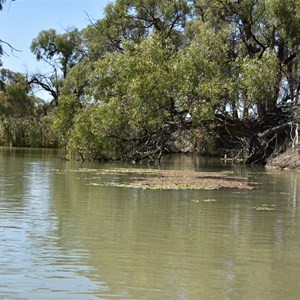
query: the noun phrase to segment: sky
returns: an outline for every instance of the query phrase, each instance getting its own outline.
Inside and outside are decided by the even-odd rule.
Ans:
[[[16,1],[6,0],[2,11],[0,11],[0,39],[8,43],[22,52],[15,51],[12,53],[8,47],[3,47],[7,55],[2,56],[3,67],[13,71],[32,74],[33,73],[41,72],[43,68],[42,63],[37,61],[30,50],[30,45],[33,39],[37,36],[40,31],[53,28],[59,33],[64,33],[66,29],[75,27],[81,29],[87,26],[92,19],[94,21],[102,18],[104,9],[107,3],[114,1],[104,0],[14,0]]]

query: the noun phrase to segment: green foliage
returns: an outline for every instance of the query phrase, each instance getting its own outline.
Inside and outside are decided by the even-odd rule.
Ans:
[[[289,43],[291,47],[295,49],[299,46],[300,32],[299,33],[300,19],[300,0],[288,0],[284,1],[276,0],[267,0],[266,2],[270,11],[270,13],[274,16],[272,20],[272,24],[278,28],[278,33],[280,37],[284,39]]]
[[[0,116],[0,144],[8,146],[19,146],[42,147],[57,147],[57,138],[54,132],[49,129],[51,129],[49,119],[45,118],[39,118],[35,116],[29,116],[17,118],[8,116]]]
[[[80,60],[81,54],[81,46],[82,41],[80,32],[76,29],[71,30],[63,34],[58,34],[55,29],[50,29],[41,31],[36,38],[32,41],[31,46],[31,50],[38,60],[42,60],[46,62],[52,66],[56,69],[56,65],[62,71],[64,79],[66,76],[68,71]]]
[[[131,140],[145,134],[146,131],[156,131],[165,123],[168,118],[171,119],[169,108],[174,108],[174,103],[177,87],[174,80],[174,71],[176,72],[169,63],[168,49],[162,46],[157,38],[153,36],[146,39],[139,45],[127,44],[124,53],[113,53],[97,63],[95,70],[91,77],[91,95],[95,96],[95,101],[107,115],[106,119],[108,132],[107,135],[114,137],[114,135],[121,144],[123,140]]]
[[[242,104],[247,110],[251,109],[255,109],[255,104],[259,111],[257,112],[261,115],[264,114],[273,107],[273,102],[277,100],[276,87],[278,79],[277,77],[279,72],[279,66],[275,52],[267,52],[261,59],[257,58],[252,58],[246,57],[241,60],[241,66],[240,74],[241,74],[239,79],[240,87],[239,87],[242,92],[241,96],[243,100]]]
[[[213,108],[224,89],[224,82],[220,83],[221,72],[219,66],[224,63],[224,53],[228,50],[220,42],[225,32],[217,32],[199,24],[199,31],[193,43],[187,48],[177,51],[174,45],[166,40],[162,42],[160,33],[150,35],[137,44],[132,42],[123,43],[124,51],[110,53],[96,63],[88,81],[90,85],[87,89],[91,105],[87,105],[74,120],[74,126],[71,131],[71,138],[69,144],[69,149],[82,153],[100,153],[104,156],[114,158],[134,156],[137,145],[145,140],[147,136],[156,136],[157,131],[167,135],[172,132],[171,127],[181,126],[186,112],[192,112],[195,123],[212,118],[213,114]],[[209,41],[209,45],[203,41]]]
[[[183,0],[162,1],[160,0],[135,0],[131,1],[125,0],[118,0],[113,3],[108,4],[105,9],[105,17],[94,24],[88,26],[83,32],[84,39],[89,50],[89,54],[93,59],[97,59],[109,52],[118,51],[124,51],[123,42],[128,41],[138,43],[145,37],[155,32],[159,32],[164,40],[166,37],[179,47],[184,41],[183,34],[185,25],[191,9],[187,1]]]
[[[284,60],[289,58],[286,50],[281,48],[279,36],[287,41],[283,47],[288,48],[295,39],[288,40],[293,35],[297,38],[294,31],[287,32],[288,16],[297,16],[295,8],[298,4],[288,6],[285,12],[278,10],[279,3],[253,0],[239,1],[200,0],[196,1],[120,1],[107,5],[104,18],[89,26],[82,32],[87,50],[87,63],[78,65],[67,77],[65,86],[66,90],[74,92],[77,96],[76,102],[81,108],[71,116],[69,148],[84,153],[101,153],[107,157],[117,158],[123,156],[132,157],[135,150],[139,149],[139,143],[150,143],[144,136],[154,137],[159,132],[166,136],[185,125],[183,120],[188,112],[192,117],[193,126],[199,126],[204,122],[213,122],[215,112],[230,113],[233,118],[265,118],[267,112],[275,108],[282,94],[280,87],[285,81],[293,81],[285,72]],[[280,51],[285,52],[285,56],[280,57]],[[89,114],[89,122],[85,121]],[[295,90],[290,85],[290,91]]]
[[[228,59],[227,56],[228,48],[226,41],[228,34],[228,28],[218,31],[210,27],[205,23],[197,22],[194,26],[194,36],[192,42],[180,52],[178,61],[181,66],[181,73],[179,77],[184,86],[180,86],[180,91],[185,93],[181,97],[185,99],[193,118],[195,122],[213,118],[215,108],[219,103],[225,90],[229,88],[229,77],[226,76],[225,72],[227,68]]]
[[[39,111],[38,100],[31,95],[30,87],[24,75],[20,73],[16,73],[6,69],[1,69],[0,72],[0,144],[3,145],[26,146],[52,146],[56,144],[53,133],[49,133],[49,123],[47,123],[45,118],[41,118],[38,114]]]
[[[11,116],[16,118],[31,115],[34,109],[34,98],[29,95],[29,88],[28,84],[24,75],[20,73],[16,73],[6,69],[0,69],[0,114],[7,116]]]
[[[87,108],[76,115],[74,121],[74,125],[71,131],[70,130],[70,135],[67,149],[72,153],[75,152],[81,155],[82,158],[96,159],[105,157],[107,153],[111,159],[114,157],[113,145],[110,145],[109,137],[105,135],[108,131],[105,121],[104,117],[111,117],[109,116],[105,116],[105,111],[96,105],[92,105],[91,107]]]
[[[38,116],[40,123],[50,127],[46,135],[59,140],[60,146],[67,146],[70,151],[80,153],[81,157],[137,160],[147,155],[158,154],[164,151],[168,139],[174,132],[184,129],[215,128],[215,119],[236,122],[240,125],[251,122],[264,123],[267,129],[269,115],[277,111],[286,112],[288,107],[297,106],[300,99],[299,50],[300,1],[258,0],[192,0],[117,0],[106,6],[103,18],[92,23],[80,32],[76,28],[61,34],[52,29],[41,31],[31,44],[31,49],[37,59],[46,62],[52,69],[52,74],[36,74],[27,85],[24,77],[4,71],[0,93],[0,110],[11,116]],[[37,106],[36,101],[29,93],[31,85],[37,85],[50,93],[54,99],[51,103]],[[39,114],[42,107],[45,113],[42,118]],[[213,149],[213,137],[210,142]],[[285,121],[277,120],[274,124]]]

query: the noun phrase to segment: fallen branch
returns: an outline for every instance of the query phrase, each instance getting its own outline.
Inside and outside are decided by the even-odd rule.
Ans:
[[[265,132],[259,133],[257,134],[258,138],[263,139],[265,139],[269,137],[275,133],[285,129],[292,126],[293,124],[293,122],[287,122],[289,123],[282,124],[271,128],[264,131]]]

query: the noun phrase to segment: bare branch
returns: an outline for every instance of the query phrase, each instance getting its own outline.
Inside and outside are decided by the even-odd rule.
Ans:
[[[21,52],[23,51],[15,48],[9,43],[1,39],[0,40],[0,44],[4,44],[8,46],[11,50],[12,54],[14,52],[12,51]]]

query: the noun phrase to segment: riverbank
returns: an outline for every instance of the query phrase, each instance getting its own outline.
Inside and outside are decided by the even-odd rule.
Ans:
[[[268,160],[267,162],[267,166],[268,166],[281,169],[288,169],[299,170],[300,172],[300,155],[298,149],[288,149],[288,150],[281,154],[275,157]]]

